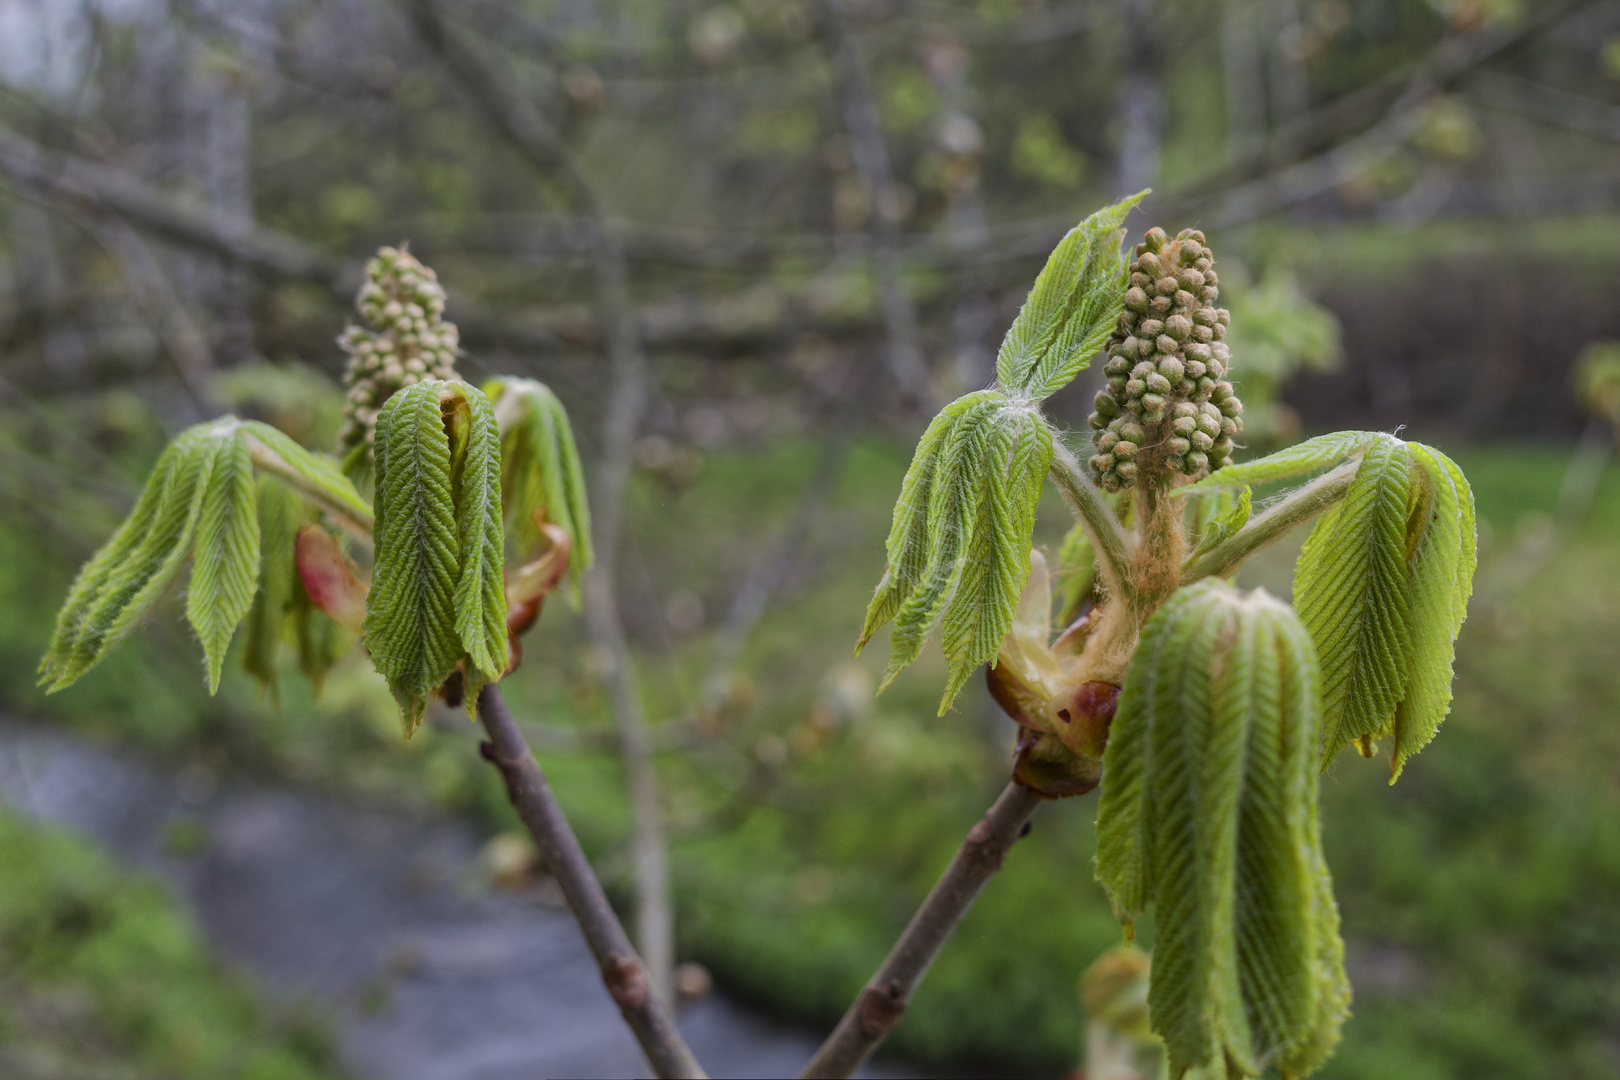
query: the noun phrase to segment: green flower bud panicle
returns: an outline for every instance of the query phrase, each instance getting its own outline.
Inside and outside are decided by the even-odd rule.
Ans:
[[[1230,312],[1214,306],[1218,295],[1218,280],[1203,232],[1185,229],[1173,240],[1156,226],[1135,249],[1121,315],[1107,346],[1107,388],[1098,393],[1090,420],[1096,452],[1089,462],[1099,485],[1112,492],[1131,487],[1142,473],[1166,470],[1196,479],[1231,463],[1232,438],[1242,430],[1242,405],[1228,380],[1231,353],[1224,342]]]
[[[457,379],[454,362],[459,340],[457,326],[442,319],[446,295],[433,270],[402,249],[383,247],[366,265],[366,281],[357,294],[356,306],[369,328],[350,325],[337,341],[350,357],[344,381],[347,392],[339,450],[348,476],[368,476],[374,459],[373,444],[376,420],[385,402],[398,390],[429,379]]]

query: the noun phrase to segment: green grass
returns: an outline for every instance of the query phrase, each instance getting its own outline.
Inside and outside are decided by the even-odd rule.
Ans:
[[[1610,470],[1583,532],[1517,595],[1474,608],[1459,647],[1457,704],[1437,739],[1390,789],[1384,761],[1341,760],[1323,781],[1324,828],[1346,926],[1358,1004],[1326,1078],[1592,1078],[1620,1073],[1613,1032],[1620,1027],[1620,735],[1620,547],[1620,471]],[[864,695],[887,659],[882,637],[857,661],[849,653],[883,560],[882,545],[907,448],[874,442],[858,445],[788,584],[751,637],[712,743],[665,757],[683,955],[708,963],[724,984],[784,1014],[824,1025],[834,1019],[869,975],[969,827],[1005,780],[1013,729],[973,683],[951,714],[933,717],[944,666],[932,648],[876,702]],[[174,753],[222,752],[241,765],[374,796],[474,813],[493,828],[513,825],[497,781],[477,759],[472,726],[448,717],[402,742],[392,699],[356,660],[336,672],[321,703],[287,678],[280,712],[258,701],[240,672],[229,672],[219,699],[202,697],[200,654],[178,629],[174,604],[70,692],[43,701],[28,684],[71,569],[44,557],[34,532],[0,526],[0,600],[16,615],[0,627],[0,697],[15,708]],[[1080,1044],[1077,974],[1119,935],[1091,873],[1095,803],[1088,798],[1046,808],[940,957],[893,1038],[896,1049],[926,1060],[991,1062],[997,1070],[1055,1076],[1072,1065]],[[693,592],[715,627],[752,560],[789,514],[815,463],[811,446],[790,443],[706,456],[702,473],[684,489],[641,477],[633,493],[623,595],[633,613],[644,701],[658,724],[686,715],[701,700],[710,640],[706,631],[682,637],[657,612],[679,589]],[[1555,501],[1567,450],[1518,446],[1456,452],[1478,495],[1484,545],[1481,596]],[[558,602],[545,615],[508,690],[520,715],[593,732],[611,727],[577,618]],[[610,755],[541,753],[565,806],[616,895],[627,896],[623,776]],[[1290,580],[1288,546],[1247,575],[1282,593]],[[1044,505],[1037,540],[1054,546],[1066,522],[1055,498]]]
[[[321,1080],[339,1075],[326,1035],[313,1021],[297,1014],[278,1015],[268,1011],[242,981],[219,968],[168,891],[154,881],[119,870],[92,845],[67,833],[30,824],[0,811],[0,1021],[0,1075],[19,1078],[50,1077],[198,1080],[231,1077],[243,1080]]]

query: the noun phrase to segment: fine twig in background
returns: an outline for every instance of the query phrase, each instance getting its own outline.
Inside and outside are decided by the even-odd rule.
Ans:
[[[546,866],[557,881],[601,970],[604,982],[660,1078],[702,1078],[705,1074],[677,1030],[670,1008],[652,989],[648,974],[611,907],[547,781],[496,686],[484,687],[478,703],[478,714],[490,740],[482,746],[484,756],[499,768],[506,785],[509,799],[533,837]]]
[[[888,339],[887,353],[891,374],[908,399],[931,412],[938,404],[920,348],[916,308],[903,276],[897,215],[891,204],[895,183],[865,59],[835,0],[818,0],[813,11],[833,61],[836,88],[850,141],[852,157],[866,195],[867,227],[874,252],[880,307]]]
[[[982,819],[971,828],[953,859],[886,958],[800,1076],[804,1078],[845,1078],[852,1074],[900,1021],[915,988],[986,882],[999,870],[1010,847],[1023,835],[1029,819],[1042,800],[1032,791],[1015,782],[1008,785]]]
[[[208,418],[218,412],[213,390],[215,363],[208,343],[142,234],[119,216],[105,214],[88,218],[97,240],[114,256],[124,282],[166,356],[193,409],[195,421]]]
[[[637,941],[646,960],[655,993],[673,1000],[674,933],[663,806],[653,750],[619,611],[615,576],[625,496],[633,462],[633,447],[647,398],[647,361],[628,294],[628,275],[623,249],[595,189],[547,121],[499,79],[493,59],[476,52],[447,25],[433,0],[411,0],[410,11],[419,36],[473,101],[487,122],[544,177],[559,181],[590,226],[588,238],[596,284],[597,316],[613,374],[602,425],[593,501],[596,560],[584,586],[587,632],[603,659],[632,805]]]

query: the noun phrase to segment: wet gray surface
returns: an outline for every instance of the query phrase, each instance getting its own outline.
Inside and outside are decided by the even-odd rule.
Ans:
[[[477,836],[461,823],[422,818],[242,781],[215,785],[206,773],[166,771],[127,755],[89,746],[57,731],[0,721],[0,800],[29,815],[87,833],[126,862],[160,874],[188,901],[217,951],[250,969],[272,993],[307,997],[332,1024],[347,1062],[358,1076],[390,1080],[527,1080],[539,1077],[632,1077],[649,1075],[647,1066],[601,983],[594,963],[567,911],[538,898],[493,893],[479,885]],[[679,1024],[698,1056],[715,1077],[793,1076],[810,1056],[817,1037],[773,1022],[716,992],[684,1010]],[[177,820],[202,824],[208,843],[189,858],[166,853],[165,840]],[[897,1078],[916,1074],[880,1067],[860,1075]]]

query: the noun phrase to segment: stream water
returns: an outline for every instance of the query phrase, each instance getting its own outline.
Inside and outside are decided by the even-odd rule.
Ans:
[[[331,1022],[346,1062],[357,1076],[382,1080],[532,1080],[539,1077],[631,1077],[647,1075],[647,1064],[625,1027],[569,914],[540,892],[519,896],[481,886],[478,837],[467,825],[252,782],[171,770],[40,727],[0,720],[0,800],[30,816],[87,833],[126,863],[166,878],[187,902],[218,952],[246,968],[273,994],[303,997]],[[778,1024],[716,991],[684,1009],[679,1024],[698,1057],[716,1077],[794,1076],[818,1042],[813,1034]],[[176,822],[207,840],[188,856],[172,853]],[[872,1077],[916,1076],[890,1065],[860,1073]]]

